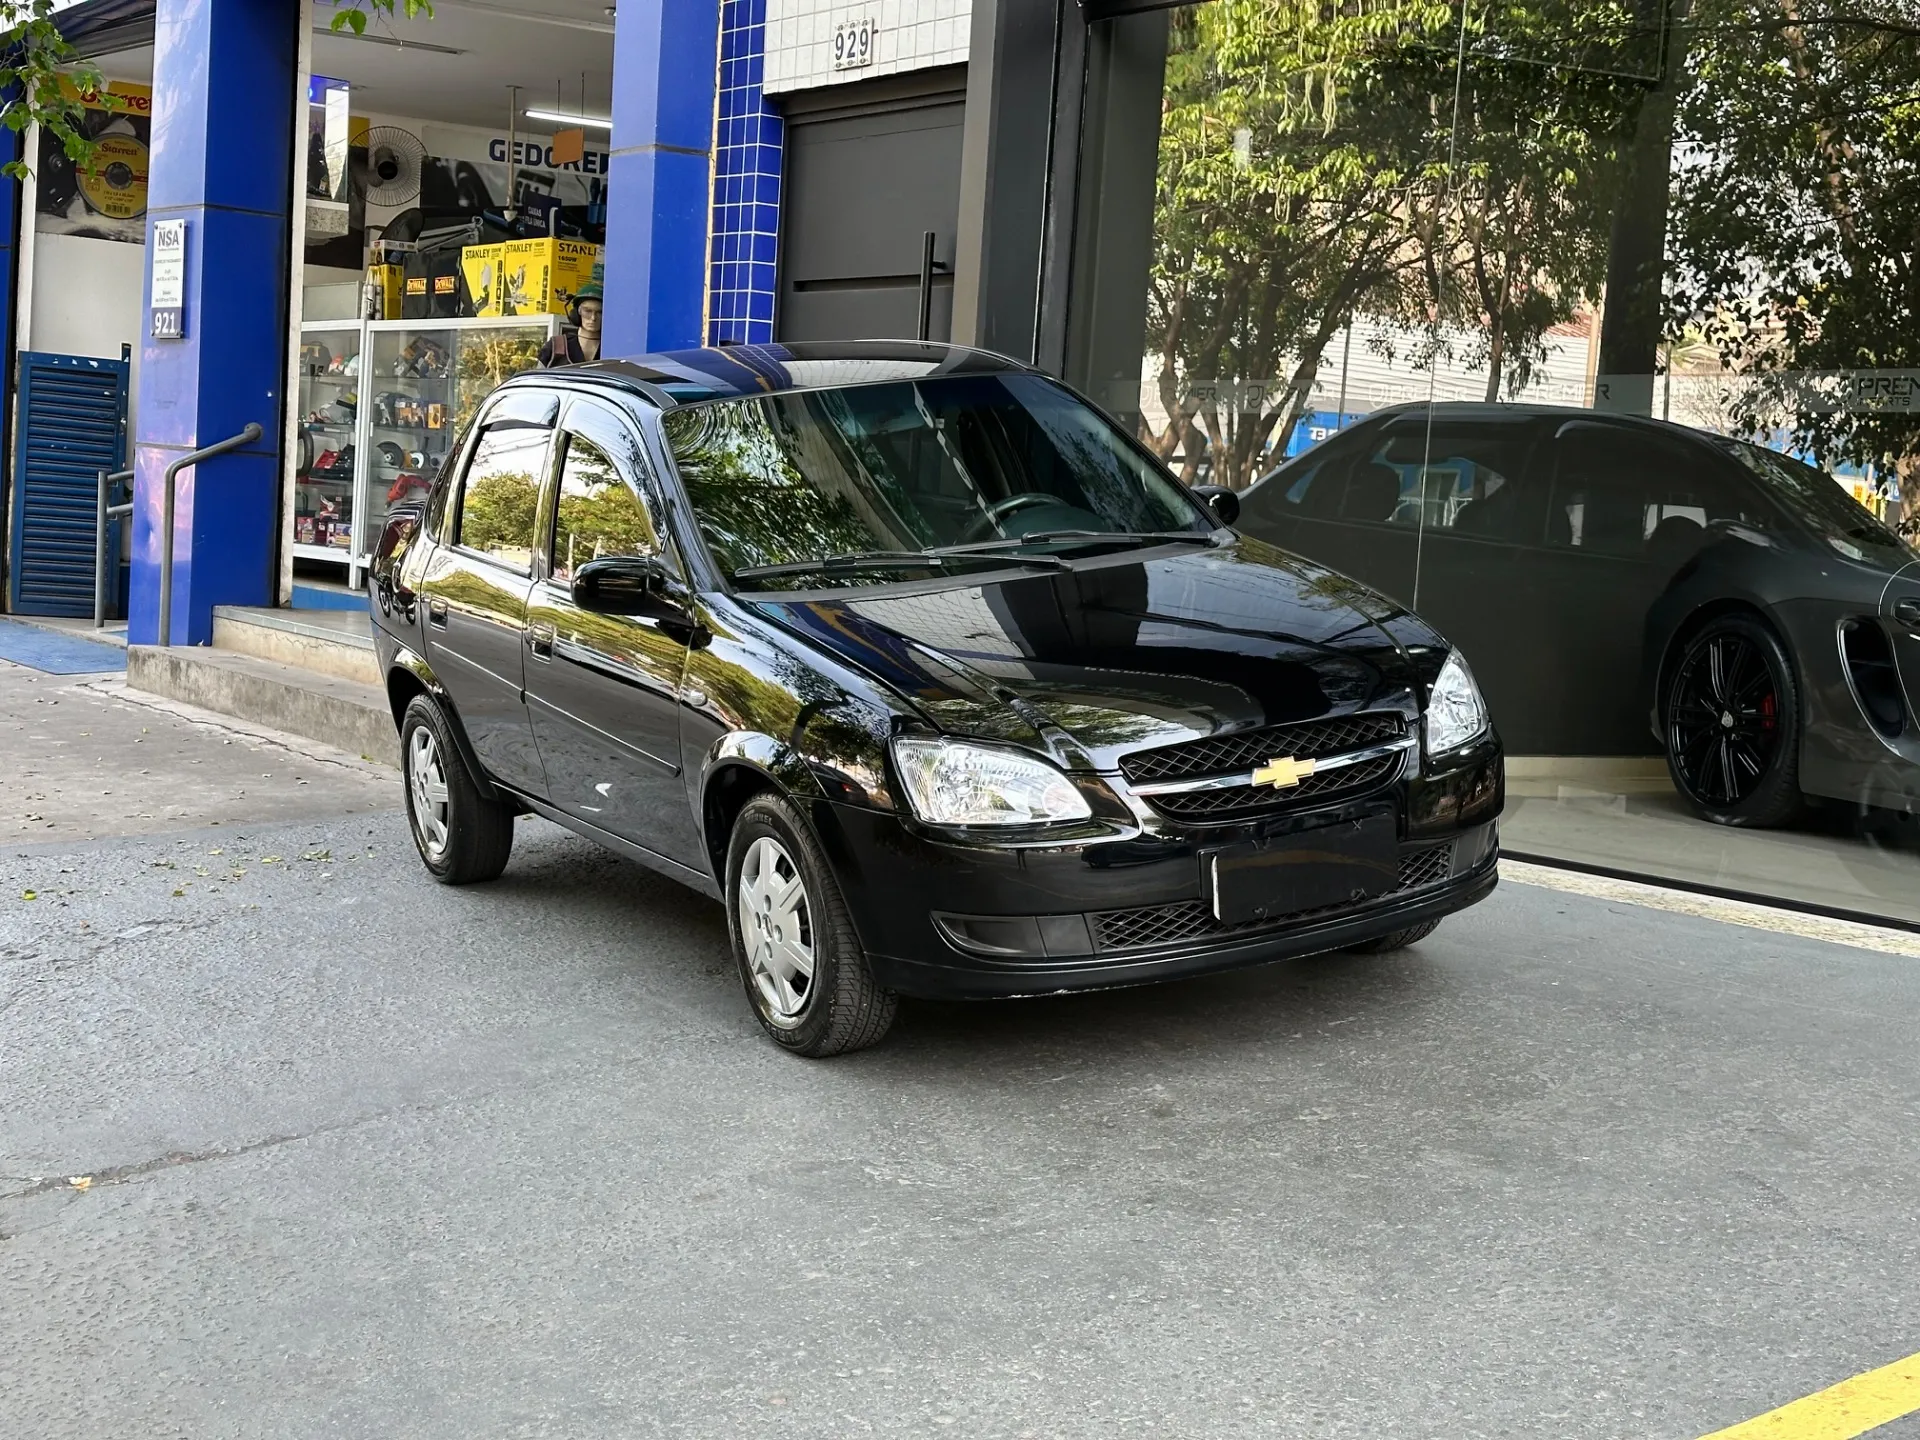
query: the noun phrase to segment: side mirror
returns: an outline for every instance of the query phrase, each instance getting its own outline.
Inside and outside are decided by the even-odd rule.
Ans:
[[[689,614],[680,597],[680,585],[658,558],[642,556],[616,556],[585,562],[574,573],[571,587],[572,599],[581,609],[604,614],[638,616],[666,620],[685,620]]]
[[[1238,520],[1241,508],[1238,493],[1226,487],[1208,484],[1193,487],[1191,493],[1203,502],[1222,526],[1232,526]]]

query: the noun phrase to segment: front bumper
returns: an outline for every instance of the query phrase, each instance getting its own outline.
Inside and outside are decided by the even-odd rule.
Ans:
[[[949,941],[944,956],[869,956],[877,979],[890,988],[912,996],[956,999],[1024,996],[1135,985],[1237,968],[1350,947],[1460,910],[1486,897],[1497,885],[1497,845],[1489,836],[1490,854],[1475,870],[1413,893],[1397,893],[1350,911],[1275,922],[1250,932],[1216,931],[1173,943],[1077,956],[1057,956],[1015,961],[964,953]]]
[[[1349,947],[1449,914],[1483,899],[1497,884],[1497,817],[1503,803],[1498,743],[1466,758],[1453,774],[1426,779],[1365,800],[1262,825],[1163,828],[1121,840],[1020,848],[953,842],[884,812],[822,801],[814,805],[814,821],[879,983],[907,995],[943,998],[1014,996],[1139,984]],[[1215,919],[1201,880],[1205,850],[1348,818],[1391,801],[1401,818],[1399,878],[1396,888],[1374,899],[1228,928]]]

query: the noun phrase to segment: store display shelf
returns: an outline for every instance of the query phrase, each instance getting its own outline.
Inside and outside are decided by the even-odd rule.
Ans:
[[[293,557],[308,560],[315,560],[335,563],[345,566],[351,564],[351,555],[347,549],[294,542],[290,547]]]
[[[292,554],[347,567],[349,579],[359,578],[391,506],[424,494],[483,397],[506,376],[534,366],[539,348],[558,331],[556,316],[310,323],[302,326],[302,339],[315,347],[300,365],[299,414],[315,418],[303,424],[300,458],[309,464],[324,458],[341,470],[295,475],[298,500]],[[351,364],[352,374],[333,367]]]

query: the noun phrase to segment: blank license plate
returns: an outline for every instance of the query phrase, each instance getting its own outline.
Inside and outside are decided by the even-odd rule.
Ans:
[[[1390,812],[1269,840],[1202,853],[1203,874],[1216,918],[1225,925],[1236,925],[1364,900],[1390,892],[1397,885],[1398,857],[1397,823]]]

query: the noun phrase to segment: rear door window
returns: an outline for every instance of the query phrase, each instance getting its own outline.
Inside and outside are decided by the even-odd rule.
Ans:
[[[1385,477],[1391,473],[1398,489],[1388,522],[1505,541],[1522,540],[1527,507],[1526,463],[1532,440],[1528,431],[1516,425],[1493,427],[1407,427],[1398,430],[1369,458],[1379,496],[1369,498],[1369,505],[1378,505],[1385,497]]]
[[[1690,550],[1705,538],[1706,526],[1723,519],[1760,523],[1763,518],[1727,481],[1711,453],[1660,434],[1637,432],[1628,426],[1576,421],[1563,426],[1554,439],[1553,494],[1548,508],[1546,541],[1549,547],[1618,558],[1659,560]]]
[[[539,499],[550,451],[551,430],[516,420],[485,427],[479,436],[466,471],[460,497],[455,544],[520,575],[531,575],[536,536]]]
[[[1284,490],[1286,500],[1300,517],[1448,530],[1495,539],[1521,539],[1525,467],[1531,439],[1525,430],[1512,426],[1479,430],[1454,425],[1429,431],[1425,424],[1400,425],[1307,469]]]

